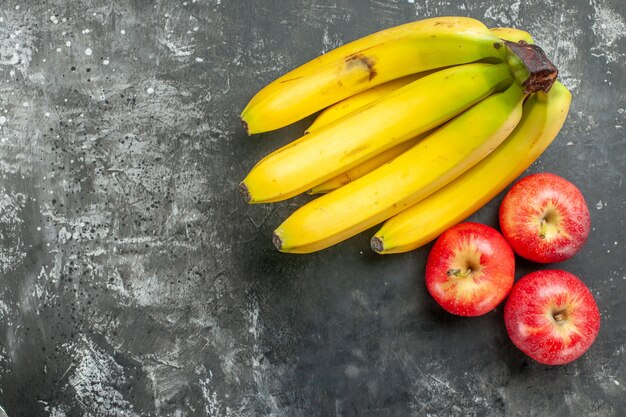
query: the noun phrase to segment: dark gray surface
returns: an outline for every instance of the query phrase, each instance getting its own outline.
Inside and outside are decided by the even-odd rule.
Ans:
[[[624,197],[626,13],[623,0],[502,2],[496,1],[280,1],[180,0],[99,2],[78,0],[0,2],[0,401],[10,416],[448,416],[552,415],[626,416],[625,344]],[[239,125],[238,113],[257,90],[287,70],[345,42],[392,25],[436,15],[471,15],[490,25],[512,25],[528,29],[560,68],[563,82],[574,91],[572,110],[561,135],[529,172],[551,171],[579,185],[590,205],[594,231],[582,253],[559,266],[580,276],[591,288],[602,313],[602,330],[588,354],[569,366],[551,368],[534,363],[513,347],[504,330],[501,309],[475,319],[455,318],[443,312],[426,293],[422,271],[429,246],[405,255],[382,257],[369,252],[369,232],[321,253],[301,257],[276,253],[271,244],[271,231],[307,197],[273,205],[245,206],[235,187],[257,159],[302,133],[305,123],[249,139]],[[499,196],[471,219],[495,226]],[[517,277],[537,267],[521,261]]]

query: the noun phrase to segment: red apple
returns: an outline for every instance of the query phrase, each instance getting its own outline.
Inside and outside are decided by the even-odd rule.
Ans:
[[[547,173],[541,173],[528,176],[520,180],[509,190],[500,207],[499,217],[502,233],[517,254],[531,261],[542,263],[561,262],[571,257],[580,250],[586,241],[590,230],[590,219],[588,207],[582,194],[576,186],[558,175]]]
[[[598,333],[600,325],[600,315],[595,301],[590,291],[581,280],[571,273],[560,270],[545,270],[531,273],[523,277],[515,284],[505,305],[504,316],[507,331],[513,343],[522,351],[533,359],[543,364],[554,365],[566,364],[575,360],[588,350],[593,343]]]
[[[504,299],[511,289],[514,281],[515,260],[513,251],[501,234],[491,227],[479,223],[465,222],[450,228],[439,237],[428,256],[425,278],[428,291],[444,309],[453,314],[463,316],[479,316],[491,311]]]

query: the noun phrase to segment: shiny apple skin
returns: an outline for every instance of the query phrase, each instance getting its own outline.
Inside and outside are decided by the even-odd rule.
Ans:
[[[574,256],[584,245],[588,237],[590,229],[590,217],[588,207],[581,191],[572,183],[557,175],[549,173],[538,173],[522,178],[509,190],[500,207],[499,215],[500,227],[504,236],[518,255],[529,260],[540,263],[548,263],[561,262]],[[542,218],[547,222],[542,227]]]
[[[434,298],[446,311],[459,316],[480,316],[492,310],[502,302],[511,289],[514,281],[515,263],[514,253],[504,238],[497,230],[479,223],[465,222],[450,228],[439,237],[430,252],[427,261],[425,278],[428,290]],[[470,267],[472,272],[464,276],[454,276],[457,271],[461,275],[467,272]]]
[[[506,329],[514,345],[527,355],[536,361],[548,365],[563,365],[576,360],[588,350],[594,342],[600,329],[600,314],[594,298],[587,286],[577,276],[562,270],[544,270],[531,273],[521,278],[514,286],[505,304],[504,315]]]

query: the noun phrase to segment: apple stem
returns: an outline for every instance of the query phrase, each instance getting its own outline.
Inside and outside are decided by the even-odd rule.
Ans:
[[[447,276],[464,277],[465,277],[472,273],[472,269],[470,268],[469,268],[464,272],[460,271],[462,270],[457,268],[455,269],[449,269],[446,273]]]
[[[565,321],[566,317],[566,315],[565,311],[558,311],[553,314],[553,316],[554,320],[559,324]]]
[[[547,222],[545,218],[542,218],[540,225],[540,229],[539,236],[541,239],[545,239],[546,237],[546,230]]]

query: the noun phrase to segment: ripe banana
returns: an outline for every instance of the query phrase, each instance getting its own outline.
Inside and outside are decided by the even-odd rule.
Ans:
[[[386,95],[428,74],[429,72],[414,74],[394,80],[385,83],[361,92],[332,105],[323,110],[304,133],[310,133],[326,125],[339,119],[344,116],[360,109]]]
[[[409,82],[426,74],[420,73],[388,82],[355,95],[331,106],[322,111],[305,133],[313,131],[352,112],[405,85]],[[320,184],[308,191],[309,194],[316,194],[327,193],[356,179],[377,168],[381,165],[388,162],[411,147],[421,139],[421,136],[396,146]],[[518,29],[498,27],[490,29],[493,34],[507,41],[518,42],[534,43],[532,36],[527,32]]]
[[[525,94],[517,83],[513,83],[505,92],[490,96],[463,113],[390,162],[351,183],[318,198],[299,208],[274,231],[273,241],[277,248],[283,252],[306,253],[322,249],[346,239],[404,210],[437,190],[475,164],[497,147],[513,130],[521,117],[522,105]]]
[[[556,82],[547,94],[541,92],[531,95],[524,104],[522,120],[508,138],[487,157],[452,182],[428,197],[387,221],[371,240],[372,249],[382,254],[405,252],[422,246],[435,238],[446,229],[465,219],[493,198],[534,162],[556,137],[566,118],[571,100],[571,94],[561,83]]]
[[[472,63],[453,67],[436,72],[411,83],[370,104],[358,112],[350,114],[279,149],[261,160],[251,171],[239,186],[249,203],[257,203],[279,201],[299,194],[333,177],[394,146],[440,125],[496,91],[512,83],[512,77],[507,64]]]
[[[410,23],[378,32],[347,44],[323,55],[280,77],[258,92],[251,100],[241,114],[241,120],[249,135],[277,129],[299,120],[346,98],[375,86],[407,75],[438,68],[472,62],[487,58],[497,58],[504,61],[505,53],[502,40],[493,35],[486,26],[474,19],[463,17],[438,17]]]

